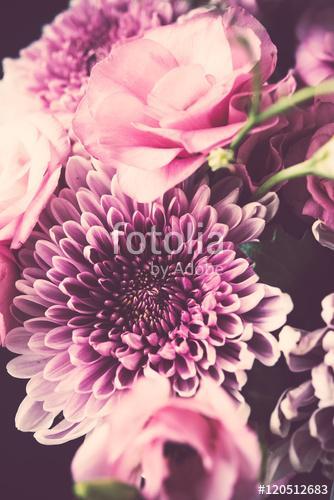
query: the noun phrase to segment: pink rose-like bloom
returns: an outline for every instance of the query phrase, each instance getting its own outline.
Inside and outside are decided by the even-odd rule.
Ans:
[[[60,174],[62,163],[66,160],[69,153],[69,141],[65,132],[58,122],[49,116],[39,113],[30,113],[1,124],[0,129],[0,242],[10,244],[13,249],[19,248],[23,242],[25,242],[37,221],[40,213],[57,186]]]
[[[171,397],[168,383],[163,379],[140,380],[128,394],[122,397],[110,417],[106,419],[89,435],[75,456],[72,466],[73,475],[76,482],[106,478],[114,478],[141,488],[145,500],[188,500],[221,500],[253,498],[260,466],[260,452],[256,437],[246,426],[241,412],[226,393],[212,382],[205,380],[196,397],[189,400]]]
[[[14,325],[14,320],[10,311],[10,307],[15,294],[15,283],[18,276],[18,269],[14,257],[8,247],[0,246],[0,345],[4,344],[5,337],[7,333]]]
[[[276,50],[262,25],[243,9],[230,8],[222,15],[215,11],[206,12],[186,18],[181,22],[149,31],[141,38],[123,43],[113,48],[110,56],[93,67],[86,94],[81,102],[74,120],[74,131],[90,153],[104,164],[117,166],[120,185],[125,192],[140,201],[151,201],[187,177],[203,163],[208,152],[217,146],[227,146],[247,120],[247,102],[252,82],[252,70],[258,62],[263,82],[271,75],[276,63]],[[248,50],[239,41],[241,36],[248,41]]]
[[[309,8],[301,18],[297,27],[297,37],[299,41],[299,45],[296,52],[296,69],[306,84],[311,85],[316,85],[324,80],[334,76],[334,6],[330,5],[322,4],[317,1]]]

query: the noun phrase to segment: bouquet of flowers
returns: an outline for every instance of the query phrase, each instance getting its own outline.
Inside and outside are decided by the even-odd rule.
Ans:
[[[75,495],[81,499],[206,500],[247,500],[277,494],[329,495],[334,471],[334,12],[331,0],[220,0],[213,2],[182,0],[74,0],[17,59],[4,59],[0,94],[0,335],[2,347],[14,353],[6,369],[11,376],[27,380],[26,396],[17,410],[16,427],[44,445],[58,445],[85,436],[71,464]]]

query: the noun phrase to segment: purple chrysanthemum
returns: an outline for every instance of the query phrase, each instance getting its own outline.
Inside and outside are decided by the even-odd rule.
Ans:
[[[244,381],[243,370],[250,368],[255,358],[268,365],[273,364],[279,356],[278,344],[271,332],[283,325],[291,308],[291,299],[278,289],[261,284],[251,264],[238,249],[238,244],[256,239],[277,209],[277,196],[271,193],[260,201],[239,207],[240,179],[232,177],[221,179],[211,190],[203,173],[186,181],[182,186],[168,191],[162,198],[151,204],[138,203],[122,193],[118,187],[116,175],[94,170],[89,162],[73,156],[66,169],[67,187],[52,199],[40,221],[40,232],[36,232],[19,254],[23,270],[16,287],[22,294],[14,299],[13,313],[22,326],[8,333],[7,348],[22,355],[9,362],[8,371],[15,377],[31,379],[27,386],[27,395],[18,412],[17,425],[21,430],[37,432],[36,438],[42,442],[61,442],[85,433],[95,425],[96,419],[110,410],[111,397],[116,391],[129,388],[137,377],[154,371],[168,377],[175,392],[181,396],[194,396],[204,375],[236,392]],[[63,420],[50,430],[54,420],[62,411]]]
[[[16,60],[8,59],[4,61],[4,73],[9,82],[24,86],[24,90],[40,98],[44,107],[56,114],[63,123],[68,126],[79,101],[83,95],[91,69],[95,63],[108,55],[113,44],[133,36],[139,35],[147,29],[172,22],[190,7],[186,0],[78,0],[73,2],[69,9],[57,16],[53,23],[45,27],[41,39],[21,51],[20,58]]]
[[[280,343],[290,370],[295,373],[304,373],[305,381],[298,386],[289,389],[284,392],[279,400],[271,419],[271,427],[273,432],[286,439],[289,444],[289,459],[293,468],[299,472],[310,472],[319,460],[322,464],[324,474],[334,480],[334,330],[334,293],[324,299],[322,303],[323,310],[322,317],[326,323],[326,327],[310,332],[297,330],[287,326],[283,329],[280,335]]]

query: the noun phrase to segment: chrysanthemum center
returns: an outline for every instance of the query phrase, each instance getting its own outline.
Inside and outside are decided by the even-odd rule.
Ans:
[[[168,295],[163,288],[163,281],[146,271],[138,271],[136,275],[127,283],[122,283],[119,301],[121,306],[121,310],[125,317],[132,321],[137,322],[141,320],[148,321],[153,317],[159,317],[163,313]]]
[[[179,322],[180,312],[184,304],[181,304],[176,292],[178,288],[175,282],[175,275],[167,264],[163,271],[158,274],[153,273],[150,263],[145,263],[141,268],[133,269],[126,268],[120,278],[117,292],[113,293],[111,300],[107,300],[105,304],[111,308],[113,321],[124,331],[130,330],[144,333],[153,329],[155,331],[165,330],[174,327]]]

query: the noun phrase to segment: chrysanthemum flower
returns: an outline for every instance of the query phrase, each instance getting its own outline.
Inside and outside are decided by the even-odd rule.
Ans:
[[[64,124],[68,125],[80,99],[84,94],[86,83],[93,65],[108,54],[113,44],[128,38],[141,34],[147,29],[172,22],[190,6],[185,0],[78,0],[73,2],[69,9],[57,16],[53,23],[45,27],[41,39],[21,51],[20,58],[16,60],[8,59],[4,61],[5,80],[19,88],[23,86],[22,93],[29,92],[33,98],[37,95],[46,109],[52,111]]]
[[[256,239],[277,209],[277,196],[271,193],[260,201],[239,206],[240,180],[233,177],[223,178],[210,189],[207,178],[202,174],[167,192],[161,199],[149,204],[138,203],[121,192],[115,175],[93,169],[88,161],[73,156],[66,169],[67,187],[52,199],[40,221],[40,228],[21,251],[22,277],[16,285],[21,294],[14,299],[13,313],[21,325],[8,334],[6,347],[21,355],[9,363],[8,372],[15,377],[28,378],[27,395],[18,412],[17,427],[25,431],[37,431],[36,438],[43,443],[58,443],[88,432],[99,417],[109,412],[114,393],[131,387],[136,377],[156,372],[168,378],[175,393],[188,398],[196,393],[202,376],[209,376],[232,392],[237,391],[246,379],[239,374],[251,366],[255,358],[270,366],[279,356],[278,344],[271,332],[283,325],[291,308],[291,299],[278,289],[260,283],[251,263],[243,257],[238,247],[240,243]],[[62,414],[62,421],[51,428],[58,414]]]
[[[289,444],[289,459],[293,468],[299,472],[310,472],[320,460],[324,474],[331,479],[334,480],[334,293],[324,299],[322,303],[322,317],[327,326],[311,332],[302,331],[286,326],[280,334],[280,343],[290,370],[295,373],[303,373],[305,380],[298,386],[286,390],[279,400],[271,419],[271,427],[273,432],[286,439]]]

